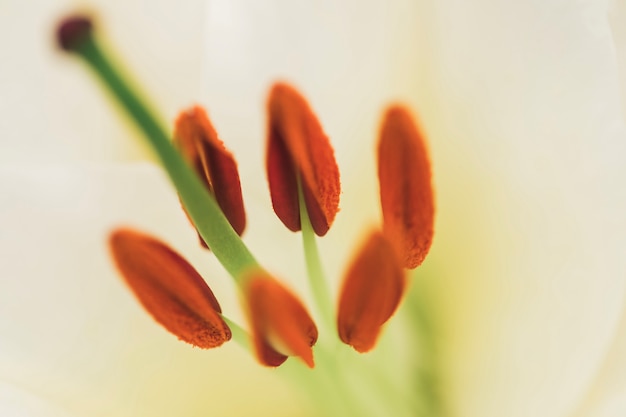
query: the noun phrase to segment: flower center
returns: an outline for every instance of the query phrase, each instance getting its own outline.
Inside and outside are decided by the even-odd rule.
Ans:
[[[111,63],[93,35],[91,22],[84,18],[70,18],[61,25],[58,33],[60,46],[85,60],[144,133],[177,191],[184,209],[200,237],[234,279],[242,295],[243,308],[248,317],[250,336],[237,324],[224,315],[213,293],[197,272],[178,254],[156,239],[128,229],[114,230],[109,241],[115,265],[140,302],[155,320],[180,339],[200,347],[217,347],[232,337],[245,347],[251,339],[256,356],[262,364],[275,367],[284,363],[288,356],[297,356],[310,368],[314,367],[313,348],[318,338],[318,328],[301,300],[273,275],[261,267],[241,238],[247,224],[236,160],[218,137],[205,111],[197,106],[181,113],[176,123],[173,142]],[[362,354],[375,348],[384,326],[398,308],[408,286],[405,268],[414,269],[424,261],[433,239],[434,205],[429,158],[424,140],[410,112],[400,104],[389,108],[383,119],[378,142],[378,170],[382,216],[381,225],[370,232],[347,266],[336,309],[332,300],[317,248],[317,237],[322,237],[329,231],[338,212],[340,190],[339,171],[330,142],[307,100],[293,86],[278,82],[271,88],[267,105],[268,116],[266,165],[270,196],[275,213],[290,231],[301,232],[309,281],[316,309],[321,317],[321,331],[337,335],[333,341],[346,343]],[[318,348],[324,368],[334,373],[336,342]]]

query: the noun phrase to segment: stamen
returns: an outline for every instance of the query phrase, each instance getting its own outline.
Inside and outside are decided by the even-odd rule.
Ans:
[[[200,348],[214,348],[231,339],[231,331],[220,315],[221,309],[213,293],[196,270],[179,255],[160,241],[141,233],[126,229],[118,229],[111,234],[109,242],[112,255],[118,268],[125,280],[140,302],[155,320],[180,339]]]
[[[287,355],[299,356],[312,369],[314,365],[312,347],[317,341],[318,333],[314,322],[300,301],[277,281],[262,272],[256,272],[248,278],[248,282],[245,288],[245,293],[255,348],[260,362],[265,365],[275,367],[280,365],[287,359]]]
[[[246,219],[239,176],[236,163],[231,153],[225,148],[223,143],[219,138],[203,108],[196,106],[180,114],[176,122],[174,137],[174,143],[180,151],[187,162],[195,169],[196,173],[203,181],[209,191],[214,197],[234,230],[241,236],[246,226]],[[199,240],[204,243],[201,235]]]
[[[269,119],[268,125],[267,168],[270,190],[274,211],[287,228],[298,232],[301,228],[298,194],[297,177],[301,179],[303,193],[309,217],[316,235],[322,236],[327,233],[338,211],[340,189],[339,174],[332,147],[319,122],[306,101],[293,87],[283,83],[277,83],[272,88],[268,102]]]
[[[400,262],[394,249],[382,233],[377,231],[371,234],[348,269],[340,295],[337,323],[340,339],[361,353],[369,351],[374,347],[381,330],[382,325],[392,316],[399,304],[405,288],[405,276]]]
[[[434,230],[434,198],[431,183],[431,173],[429,157],[424,140],[408,110],[400,106],[395,106],[388,109],[382,126],[378,148],[378,170],[382,210],[384,221],[384,232],[399,252],[405,268],[415,268],[421,264],[429,251],[432,242]]]

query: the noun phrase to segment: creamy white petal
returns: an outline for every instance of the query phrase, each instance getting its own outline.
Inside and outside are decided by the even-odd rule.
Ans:
[[[622,315],[621,323],[608,353],[588,395],[582,401],[580,409],[573,415],[577,417],[618,417],[626,414],[626,308]],[[616,1],[611,4],[609,16],[618,64],[621,89],[622,103],[626,103],[626,4]]]
[[[36,396],[31,393],[20,390],[13,384],[9,384],[4,381],[0,381],[0,415],[4,416],[13,417],[70,417],[70,414],[54,405],[47,402]]]
[[[584,398],[577,412],[573,413],[571,417],[620,417],[626,414],[626,312],[622,316],[621,322],[618,331],[609,351],[604,360],[602,367],[594,380],[591,390]]]
[[[2,53],[2,64],[0,68],[0,113],[11,116],[0,118],[0,163],[41,162],[83,160],[125,160],[140,157],[142,149],[127,139],[131,136],[138,136],[121,113],[112,110],[112,100],[104,94],[98,82],[79,60],[59,51],[55,43],[55,27],[61,17],[78,10],[90,12],[96,17],[99,31],[114,46],[144,90],[148,92],[167,123],[171,122],[181,108],[197,100],[203,74],[203,33],[205,0],[147,2],[140,0],[122,0],[85,2],[73,0],[35,0],[31,1],[10,0],[3,2],[3,11],[0,15],[0,49]]]
[[[431,138],[439,200],[438,234],[432,260],[434,303],[438,304],[444,328],[440,340],[444,387],[453,416],[554,416],[570,414],[590,388],[614,337],[624,302],[624,290],[626,241],[624,213],[626,209],[626,137],[620,105],[616,62],[604,3],[532,2],[512,3],[477,1],[469,3],[439,2],[422,12],[424,36],[424,82],[420,91],[423,119]]]
[[[623,111],[626,117],[626,24],[626,4],[622,1],[615,0],[610,2],[609,11],[609,21],[613,38],[617,60],[620,82],[620,90],[621,94]]]
[[[237,318],[236,297],[230,280],[210,254],[200,249],[195,235],[181,210],[176,196],[159,170],[148,165],[101,168],[38,168],[0,171],[0,254],[4,277],[0,282],[0,378],[78,415],[103,416],[149,415],[154,416],[190,415],[248,415],[260,407],[272,415],[294,415],[295,401],[290,390],[273,374],[260,367],[252,357],[232,342],[219,349],[204,351],[178,341],[152,320],[140,306],[113,269],[105,243],[108,232],[117,224],[131,225],[162,238],[186,256],[207,279],[228,315]]]

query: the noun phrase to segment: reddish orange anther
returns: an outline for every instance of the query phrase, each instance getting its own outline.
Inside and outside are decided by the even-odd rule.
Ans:
[[[346,275],[340,295],[337,324],[339,335],[342,341],[361,353],[369,351],[374,347],[382,326],[393,314],[399,304],[405,288],[405,275],[401,264],[394,249],[381,232],[372,233],[350,266]]]
[[[253,338],[256,351],[259,360],[262,364],[275,367],[280,365],[290,356],[299,356],[310,368],[314,366],[312,347],[317,341],[318,333],[314,322],[300,301],[277,281],[261,272],[257,272],[249,278],[245,288],[245,293]]]
[[[181,152],[186,161],[191,165],[213,195],[221,209],[233,228],[240,236],[246,227],[246,219],[237,165],[232,155],[224,146],[223,142],[217,138],[217,134],[210,122],[206,113],[201,107],[196,106],[180,114],[176,122],[174,137],[174,142]],[[204,240],[200,238],[201,243],[205,245]]]
[[[415,268],[421,264],[429,251],[432,242],[434,230],[434,198],[431,183],[431,173],[429,157],[424,140],[410,114],[404,107],[395,106],[388,109],[382,126],[378,148],[378,170],[382,210],[384,221],[384,231],[399,252],[405,268]]]
[[[231,339],[231,331],[220,315],[221,309],[213,293],[199,274],[179,255],[160,241],[141,233],[126,229],[118,229],[111,234],[109,244],[115,263],[125,280],[140,302],[153,318],[181,340],[201,348],[211,348],[219,346]]]
[[[272,202],[276,214],[286,227],[293,231],[301,230],[297,182],[298,176],[301,181],[306,206],[311,223],[316,234],[322,237],[328,231],[338,211],[340,188],[339,173],[332,147],[319,122],[306,101],[293,87],[283,83],[276,83],[270,93],[268,102],[269,120],[268,126],[267,165],[268,178]]]

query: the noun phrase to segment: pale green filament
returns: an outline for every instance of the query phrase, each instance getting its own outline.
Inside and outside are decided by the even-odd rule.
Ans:
[[[315,348],[316,368],[312,374],[299,363],[297,369],[289,371],[289,377],[297,379],[319,398],[324,398],[333,403],[332,409],[335,413],[339,412],[343,415],[375,416],[387,413],[396,417],[412,417],[416,415],[435,417],[435,414],[430,415],[425,412],[433,409],[410,390],[411,384],[399,386],[393,382],[393,376],[386,371],[385,363],[363,363],[365,358],[339,343],[319,344]],[[331,301],[331,296],[323,269],[314,233],[305,204],[300,176],[297,181],[303,244],[309,284],[313,294],[315,303],[323,322],[322,330],[338,335],[333,319],[334,310]],[[382,355],[383,360],[397,361],[393,356]]]
[[[302,236],[306,266],[309,283],[314,299],[318,311],[324,324],[325,330],[336,333],[333,318],[333,309],[329,287],[324,273],[312,225],[309,218],[302,189],[301,179],[299,176],[297,180],[298,186],[298,196]]]
[[[92,36],[88,36],[76,50],[88,63],[136,123],[161,161],[176,189],[184,205],[200,234],[223,266],[238,282],[243,280],[244,272],[252,268],[260,268],[257,262],[231,226],[219,207],[195,173],[172,145],[166,132],[153,114],[138,97],[129,84],[125,82]]]
[[[252,354],[253,354],[252,347],[250,343],[250,336],[247,331],[235,322],[231,320],[223,315],[221,317],[231,330],[232,339],[243,348]]]
[[[316,369],[311,373],[300,364],[295,369],[290,371],[290,376],[306,382],[308,390],[316,392],[317,398],[324,398],[333,414],[367,416],[368,412],[354,394],[346,374],[355,370],[350,367],[346,367],[347,362],[342,362],[337,356],[338,351],[344,347],[340,345],[333,318],[334,312],[328,282],[324,273],[314,231],[308,213],[305,202],[301,178],[299,175],[297,179],[298,189],[298,196],[303,246],[309,283],[317,309],[322,319],[322,334],[332,333],[335,337],[333,343],[319,344],[315,347]]]

